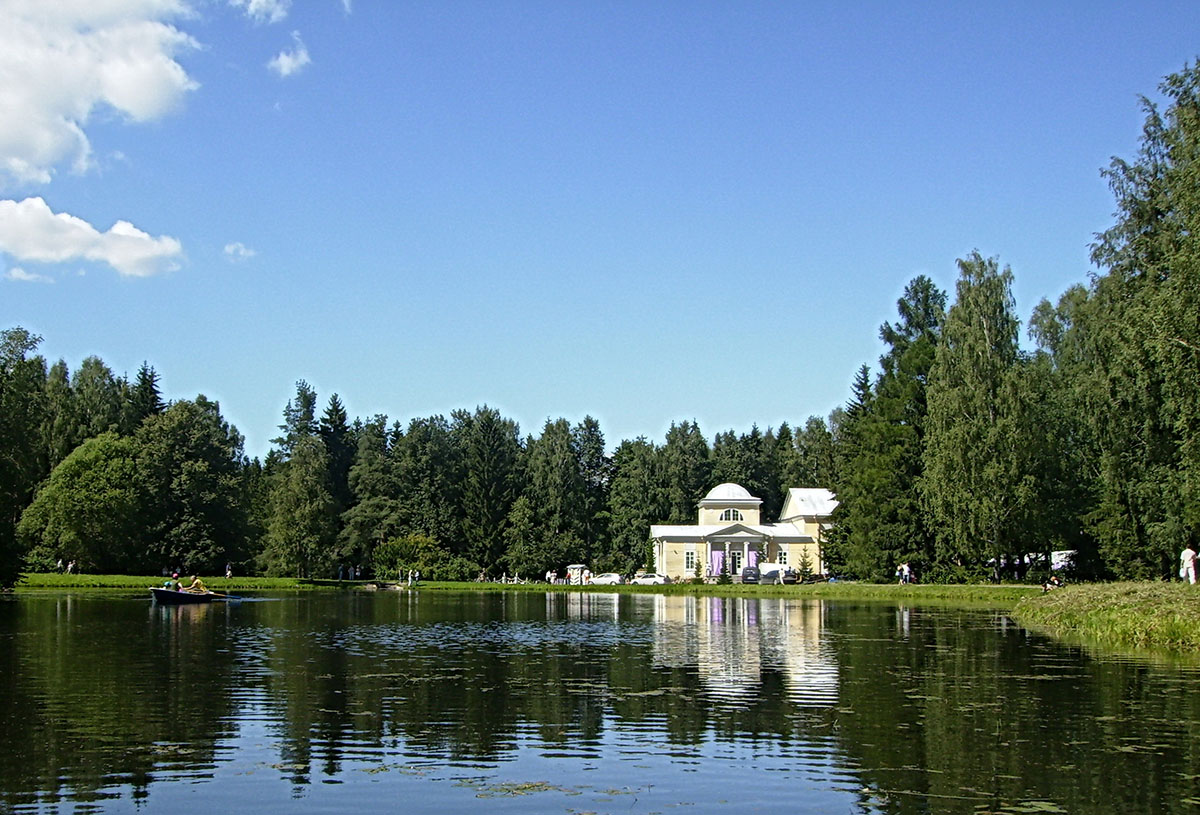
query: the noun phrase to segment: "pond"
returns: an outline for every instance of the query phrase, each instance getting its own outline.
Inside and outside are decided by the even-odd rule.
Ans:
[[[1200,813],[1200,666],[1097,653],[1032,636],[997,611],[810,600],[566,593],[416,592],[314,592],[203,606],[159,607],[142,595],[102,593],[21,595],[0,600],[0,811],[17,813],[232,812],[275,812],[828,813]]]

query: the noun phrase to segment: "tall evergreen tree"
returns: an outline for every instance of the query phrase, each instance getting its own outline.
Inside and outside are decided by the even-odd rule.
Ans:
[[[587,415],[572,431],[574,447],[576,451],[582,485],[582,534],[587,551],[593,552],[608,535],[607,495],[610,483],[612,463],[606,453],[604,436],[597,420]]]
[[[587,497],[575,437],[568,422],[562,418],[546,421],[540,436],[528,445],[525,460],[526,481],[524,494],[534,514],[534,529],[540,540],[560,552],[560,558],[575,562],[587,562],[590,555],[586,548],[587,520]],[[509,563],[515,568],[518,564],[509,553]],[[568,563],[557,563],[554,568],[561,568]]]
[[[133,384],[127,388],[127,397],[122,414],[122,431],[127,434],[133,434],[146,418],[162,413],[165,408],[158,385],[159,375],[147,362],[143,362]]]
[[[500,412],[485,405],[472,412],[458,411],[452,417],[454,438],[462,464],[461,501],[464,554],[481,567],[491,571],[501,563],[506,547],[504,535],[508,517],[521,487],[520,470],[521,446],[517,424],[501,416]]]
[[[352,501],[352,495],[349,483],[349,472],[355,458],[356,446],[355,440],[349,424],[344,406],[336,392],[331,397],[318,425],[317,431],[325,446],[330,466],[329,477],[330,492],[338,515],[348,509]]]
[[[305,380],[298,380],[296,384],[296,396],[289,400],[284,409],[284,422],[279,427],[283,434],[271,441],[280,448],[283,458],[288,458],[296,445],[301,439],[313,436],[318,432],[318,425],[315,417],[317,393]]]
[[[670,426],[661,453],[663,471],[662,476],[665,485],[668,516],[663,520],[667,523],[684,524],[695,522],[698,503],[716,483],[713,476],[711,453],[709,445],[697,423],[684,421]]]
[[[459,522],[459,464],[448,424],[443,416],[438,415],[424,419],[411,420],[405,435],[396,442],[393,453],[397,483],[397,509],[401,533],[426,535],[437,541],[442,551],[448,553],[456,549],[461,538]]]
[[[898,564],[907,562],[921,570],[932,564],[935,555],[932,535],[919,501],[917,486],[923,473],[923,451],[927,409],[926,384],[934,359],[945,308],[945,296],[927,277],[920,276],[911,281],[897,305],[901,320],[895,325],[883,323],[879,337],[891,347],[880,359],[881,371],[870,398],[857,414],[854,453],[846,462],[839,491],[839,521],[846,547],[847,566],[854,575],[880,580],[890,578]]]
[[[396,479],[390,444],[392,437],[387,428],[387,416],[377,415],[362,425],[358,433],[357,446],[354,461],[348,473],[348,485],[353,497],[352,506],[342,514],[338,543],[338,555],[354,563],[373,562],[373,549],[383,542],[397,536],[400,530],[399,504],[397,498],[399,487]]]
[[[613,471],[609,493],[610,534],[607,547],[602,547],[596,559],[596,568],[628,574],[639,568],[650,565],[648,543],[651,524],[664,522],[669,513],[668,502],[661,473],[662,469],[661,451],[643,437],[630,441],[623,441],[614,452],[612,463]]]

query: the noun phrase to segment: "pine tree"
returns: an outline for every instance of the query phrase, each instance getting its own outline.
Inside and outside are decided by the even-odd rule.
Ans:
[[[452,434],[462,465],[461,497],[464,554],[490,573],[500,566],[506,548],[504,535],[509,514],[520,491],[520,461],[522,453],[518,427],[515,422],[504,418],[498,411],[485,405],[477,408],[473,413],[458,411],[452,416]]]
[[[649,564],[645,563],[651,525],[665,521],[669,512],[662,476],[662,452],[643,437],[630,441],[623,441],[614,452],[612,460],[612,476],[608,503],[610,519],[610,543],[606,550],[602,550],[596,562],[598,570],[629,574]]]
[[[317,428],[318,434],[324,443],[328,457],[330,469],[328,476],[330,492],[338,515],[348,509],[352,501],[352,496],[349,484],[349,471],[354,461],[356,446],[353,434],[348,424],[346,411],[337,393],[331,396]]]
[[[880,359],[881,370],[870,397],[856,406],[854,454],[846,460],[839,492],[839,518],[849,572],[876,580],[889,580],[899,562],[909,562],[924,570],[934,561],[933,538],[918,498],[917,485],[923,473],[923,452],[927,409],[926,382],[933,363],[944,313],[945,295],[922,275],[910,282],[897,305],[901,320],[895,325],[883,323],[879,337],[891,347]]]
[[[133,385],[128,388],[126,401],[123,407],[123,433],[133,434],[146,418],[163,413],[165,408],[158,385],[159,377],[156,371],[147,362],[143,362]]]
[[[706,439],[695,421],[685,422],[670,425],[661,454],[663,483],[666,491],[667,517],[662,519],[665,523],[678,524],[695,523],[698,503],[716,483],[713,477],[711,451]]]

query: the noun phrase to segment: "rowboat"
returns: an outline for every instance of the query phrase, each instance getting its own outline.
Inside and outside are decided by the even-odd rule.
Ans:
[[[200,592],[179,591],[171,589],[152,587],[150,591],[155,602],[166,605],[196,604],[209,603],[218,599],[226,599],[226,595],[218,595],[210,591]]]

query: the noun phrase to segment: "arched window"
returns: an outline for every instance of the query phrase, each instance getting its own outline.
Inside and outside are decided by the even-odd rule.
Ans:
[[[744,520],[742,513],[738,510],[730,508],[725,510],[720,517],[720,521],[740,521]]]

